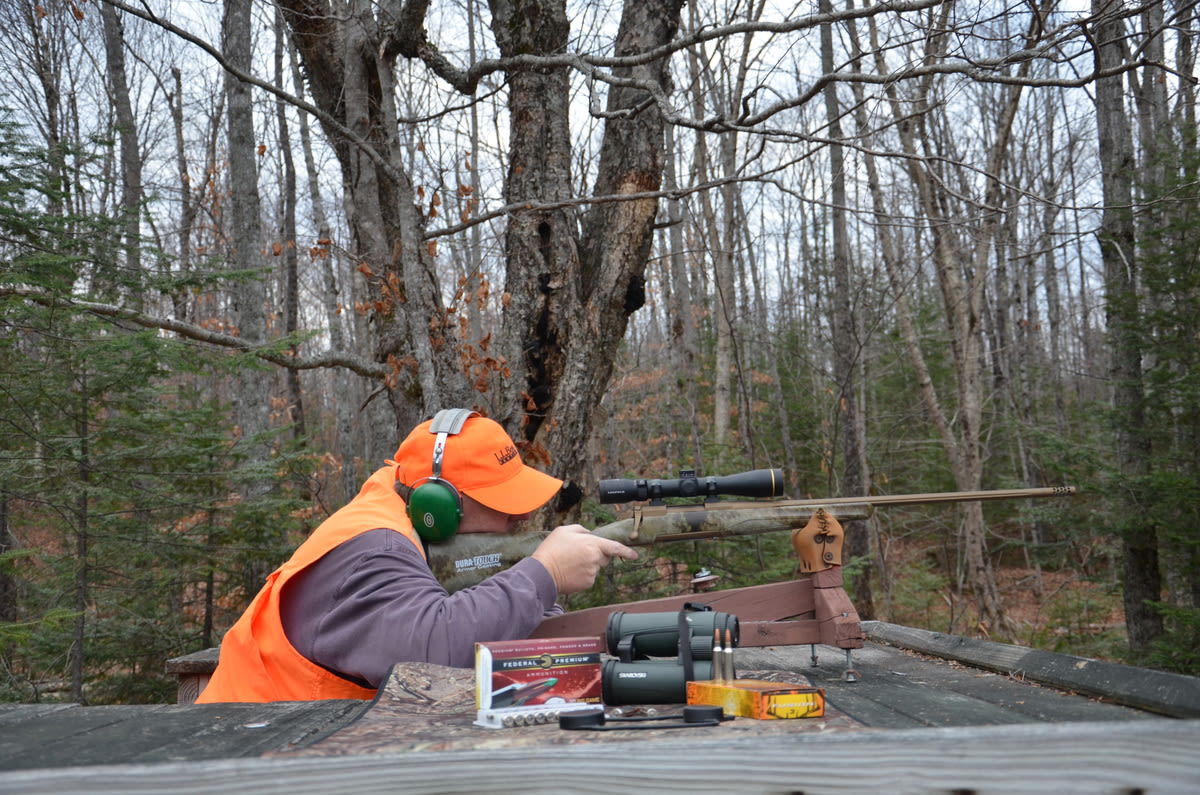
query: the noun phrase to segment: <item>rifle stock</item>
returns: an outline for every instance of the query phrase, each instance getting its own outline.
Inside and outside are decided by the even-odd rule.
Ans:
[[[1072,486],[1059,487],[793,500],[717,501],[704,504],[635,506],[629,516],[596,528],[592,533],[633,546],[647,546],[659,543],[749,535],[788,530],[803,526],[819,507],[839,521],[868,518],[874,507],[907,504],[925,504],[1069,496],[1075,492]],[[471,586],[531,555],[548,532],[527,532],[510,535],[459,533],[446,543],[428,546],[428,560],[434,574],[450,593]]]

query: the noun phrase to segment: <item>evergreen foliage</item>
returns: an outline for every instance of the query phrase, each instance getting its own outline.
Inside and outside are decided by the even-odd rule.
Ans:
[[[0,296],[0,499],[4,507],[0,541],[0,699],[118,702],[173,702],[175,685],[164,673],[164,660],[213,642],[213,610],[226,603],[236,611],[292,546],[306,522],[292,517],[300,504],[292,475],[309,467],[305,456],[281,449],[268,474],[278,485],[253,505],[238,499],[238,479],[248,476],[221,403],[196,388],[196,375],[211,364],[198,352],[160,333],[126,328],[63,308],[70,300],[113,299],[140,285],[119,265],[113,219],[66,214],[46,177],[47,158],[5,127],[0,134],[0,287],[36,287],[62,305],[35,303],[13,294]]]
[[[1146,229],[1147,246],[1142,268],[1145,301],[1140,325],[1145,354],[1147,426],[1150,430],[1151,472],[1144,483],[1130,484],[1141,494],[1147,517],[1158,532],[1167,598],[1157,606],[1164,616],[1164,635],[1155,642],[1154,662],[1171,670],[1200,675],[1200,346],[1200,220],[1194,210],[1200,203],[1200,187],[1195,180],[1200,164],[1200,151],[1186,143],[1195,141],[1195,131],[1187,131],[1182,144],[1170,149],[1162,172],[1168,175],[1163,185],[1145,185],[1148,206],[1161,208],[1155,226]]]

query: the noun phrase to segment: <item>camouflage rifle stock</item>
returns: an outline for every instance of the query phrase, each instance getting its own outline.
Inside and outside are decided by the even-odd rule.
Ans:
[[[793,500],[712,501],[698,504],[634,506],[629,516],[596,528],[592,533],[636,547],[671,542],[750,535],[802,528],[820,509],[826,517],[843,520],[867,518],[875,507],[909,504],[925,504],[1068,496],[1074,493],[1073,486],[1059,487]],[[547,532],[528,532],[511,535],[459,533],[446,543],[428,546],[428,559],[434,574],[448,591],[453,592],[479,583],[487,577],[529,556],[546,536]]]

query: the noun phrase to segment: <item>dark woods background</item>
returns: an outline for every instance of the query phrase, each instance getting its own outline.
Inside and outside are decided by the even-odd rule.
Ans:
[[[850,590],[863,616],[1195,673],[1199,669],[1200,291],[1194,1],[1061,7],[1055,3],[771,4],[509,0],[440,4],[330,0],[215,4],[15,1],[0,5],[0,525],[0,699],[102,702],[172,701],[165,659],[214,645],[274,567],[384,459],[413,424],[445,405],[473,405],[506,425],[528,461],[582,485],[584,500],[551,505],[534,525],[613,519],[595,500],[596,480],[783,467],[793,498],[1074,484],[1072,500],[891,508],[848,526]],[[797,565],[785,533],[675,546],[612,569],[571,607],[681,592],[702,566],[730,587],[794,577]]]

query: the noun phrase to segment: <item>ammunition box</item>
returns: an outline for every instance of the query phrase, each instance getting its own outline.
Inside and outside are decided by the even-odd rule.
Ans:
[[[816,687],[748,679],[692,681],[686,684],[687,704],[721,706],[727,715],[757,719],[789,719],[823,717],[825,709],[825,690]]]
[[[476,706],[480,709],[523,707],[544,704],[586,703],[599,704],[601,700],[601,663],[602,642],[598,636],[488,642],[477,643],[475,649],[476,675]]]

